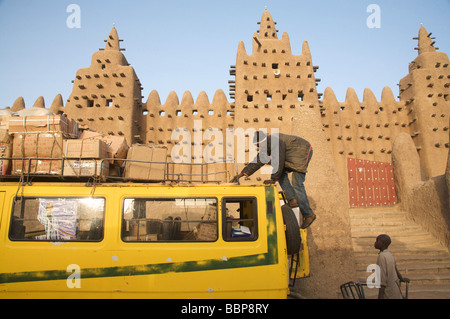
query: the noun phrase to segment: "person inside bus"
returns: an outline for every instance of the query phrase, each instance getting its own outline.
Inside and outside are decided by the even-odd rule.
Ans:
[[[254,160],[249,163],[243,170],[229,182],[236,183],[242,176],[250,176],[266,164],[270,163],[273,167],[273,171],[270,179],[265,181],[264,184],[273,184],[278,182],[285,193],[288,201],[288,205],[292,208],[299,207],[303,218],[301,228],[306,229],[315,221],[316,217],[310,206],[304,185],[307,169],[313,153],[311,145],[307,140],[297,136],[282,134],[282,133],[267,135],[262,131],[256,131],[252,142],[259,148],[259,152]],[[291,183],[288,174],[292,171],[292,185]]]

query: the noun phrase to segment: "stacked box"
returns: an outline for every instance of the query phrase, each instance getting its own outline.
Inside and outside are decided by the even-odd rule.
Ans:
[[[107,135],[92,131],[85,131],[81,134],[80,139],[87,140],[102,140],[106,144],[107,158],[114,159],[109,163],[115,164],[122,167],[123,161],[119,160],[127,158],[127,153],[129,148],[125,138],[124,137]]]
[[[12,151],[11,136],[6,132],[8,131],[0,130],[0,175],[5,175],[9,174],[10,170],[10,160],[4,158],[10,158],[11,156]]]
[[[131,241],[148,241],[148,240],[152,241],[156,241],[157,239],[157,235],[155,234],[150,235],[149,232],[149,225],[150,225],[148,221],[138,220],[139,221],[134,220],[130,220],[129,223],[130,232],[129,237],[126,238],[126,240]]]
[[[105,144],[102,140],[82,139],[69,139],[64,141],[64,157],[66,158],[83,159],[81,158],[98,159],[107,158],[107,148]]]
[[[8,131],[9,127],[9,120],[11,117],[13,113],[9,111],[5,110],[0,110],[0,130],[3,130]]]
[[[200,223],[197,235],[197,239],[201,241],[212,241],[217,239],[217,224],[215,223]]]
[[[167,147],[159,147],[141,144],[133,144],[128,152],[127,161],[125,165],[125,173],[124,171],[125,178],[135,180],[144,180],[161,181],[165,179],[165,174],[166,164],[162,163],[153,163],[156,162],[166,162],[167,158]]]
[[[109,163],[100,159],[81,159],[77,160],[71,159],[73,160],[66,159],[64,162],[64,166],[63,175],[66,176],[109,176]]]
[[[72,139],[64,141],[64,158],[65,156],[63,175],[66,176],[107,176],[109,173],[109,162],[101,160],[107,157],[107,149],[105,144],[102,140],[86,139]]]
[[[57,131],[53,133],[20,133],[14,134],[14,138],[12,156],[14,158],[12,168],[12,175],[31,174],[61,174],[62,170],[63,140],[63,135]],[[39,160],[30,160],[27,158],[39,158]]]
[[[68,119],[66,115],[62,114],[62,115],[31,116],[24,116],[14,117],[14,116],[9,119],[9,133],[24,133],[47,132],[61,133],[64,137],[77,138],[78,136],[78,125],[73,119]]]

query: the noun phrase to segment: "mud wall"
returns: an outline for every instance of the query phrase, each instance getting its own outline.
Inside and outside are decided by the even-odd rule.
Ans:
[[[413,140],[409,135],[403,133],[398,135],[394,143],[393,152],[393,159],[395,182],[401,208],[407,212],[408,217],[420,225],[440,241],[440,243],[450,249],[450,214],[448,184],[446,178],[450,174],[447,167],[447,173],[430,179],[426,176]]]

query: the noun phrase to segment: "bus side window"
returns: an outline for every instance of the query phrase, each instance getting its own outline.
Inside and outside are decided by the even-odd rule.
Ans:
[[[258,237],[257,212],[257,202],[256,198],[238,198],[235,197],[231,198],[223,198],[222,205],[223,231],[223,237],[225,241],[255,241]]]
[[[218,237],[217,222],[217,198],[183,198],[128,198],[124,199],[121,237],[124,242],[209,242],[216,241]]]
[[[103,225],[105,209],[105,198],[99,198],[84,197],[76,198],[47,198],[43,197],[35,198],[26,198],[18,197],[14,201],[9,232],[9,238],[13,241],[101,241],[103,238]]]

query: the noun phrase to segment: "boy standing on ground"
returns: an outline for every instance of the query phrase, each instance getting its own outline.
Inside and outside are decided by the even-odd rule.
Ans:
[[[387,249],[391,242],[391,238],[387,235],[383,234],[378,236],[374,245],[375,248],[381,250],[378,257],[377,264],[380,268],[380,286],[379,292],[378,299],[403,299],[400,287],[400,282],[409,282],[409,278],[403,278],[397,268],[395,260],[391,253]]]

